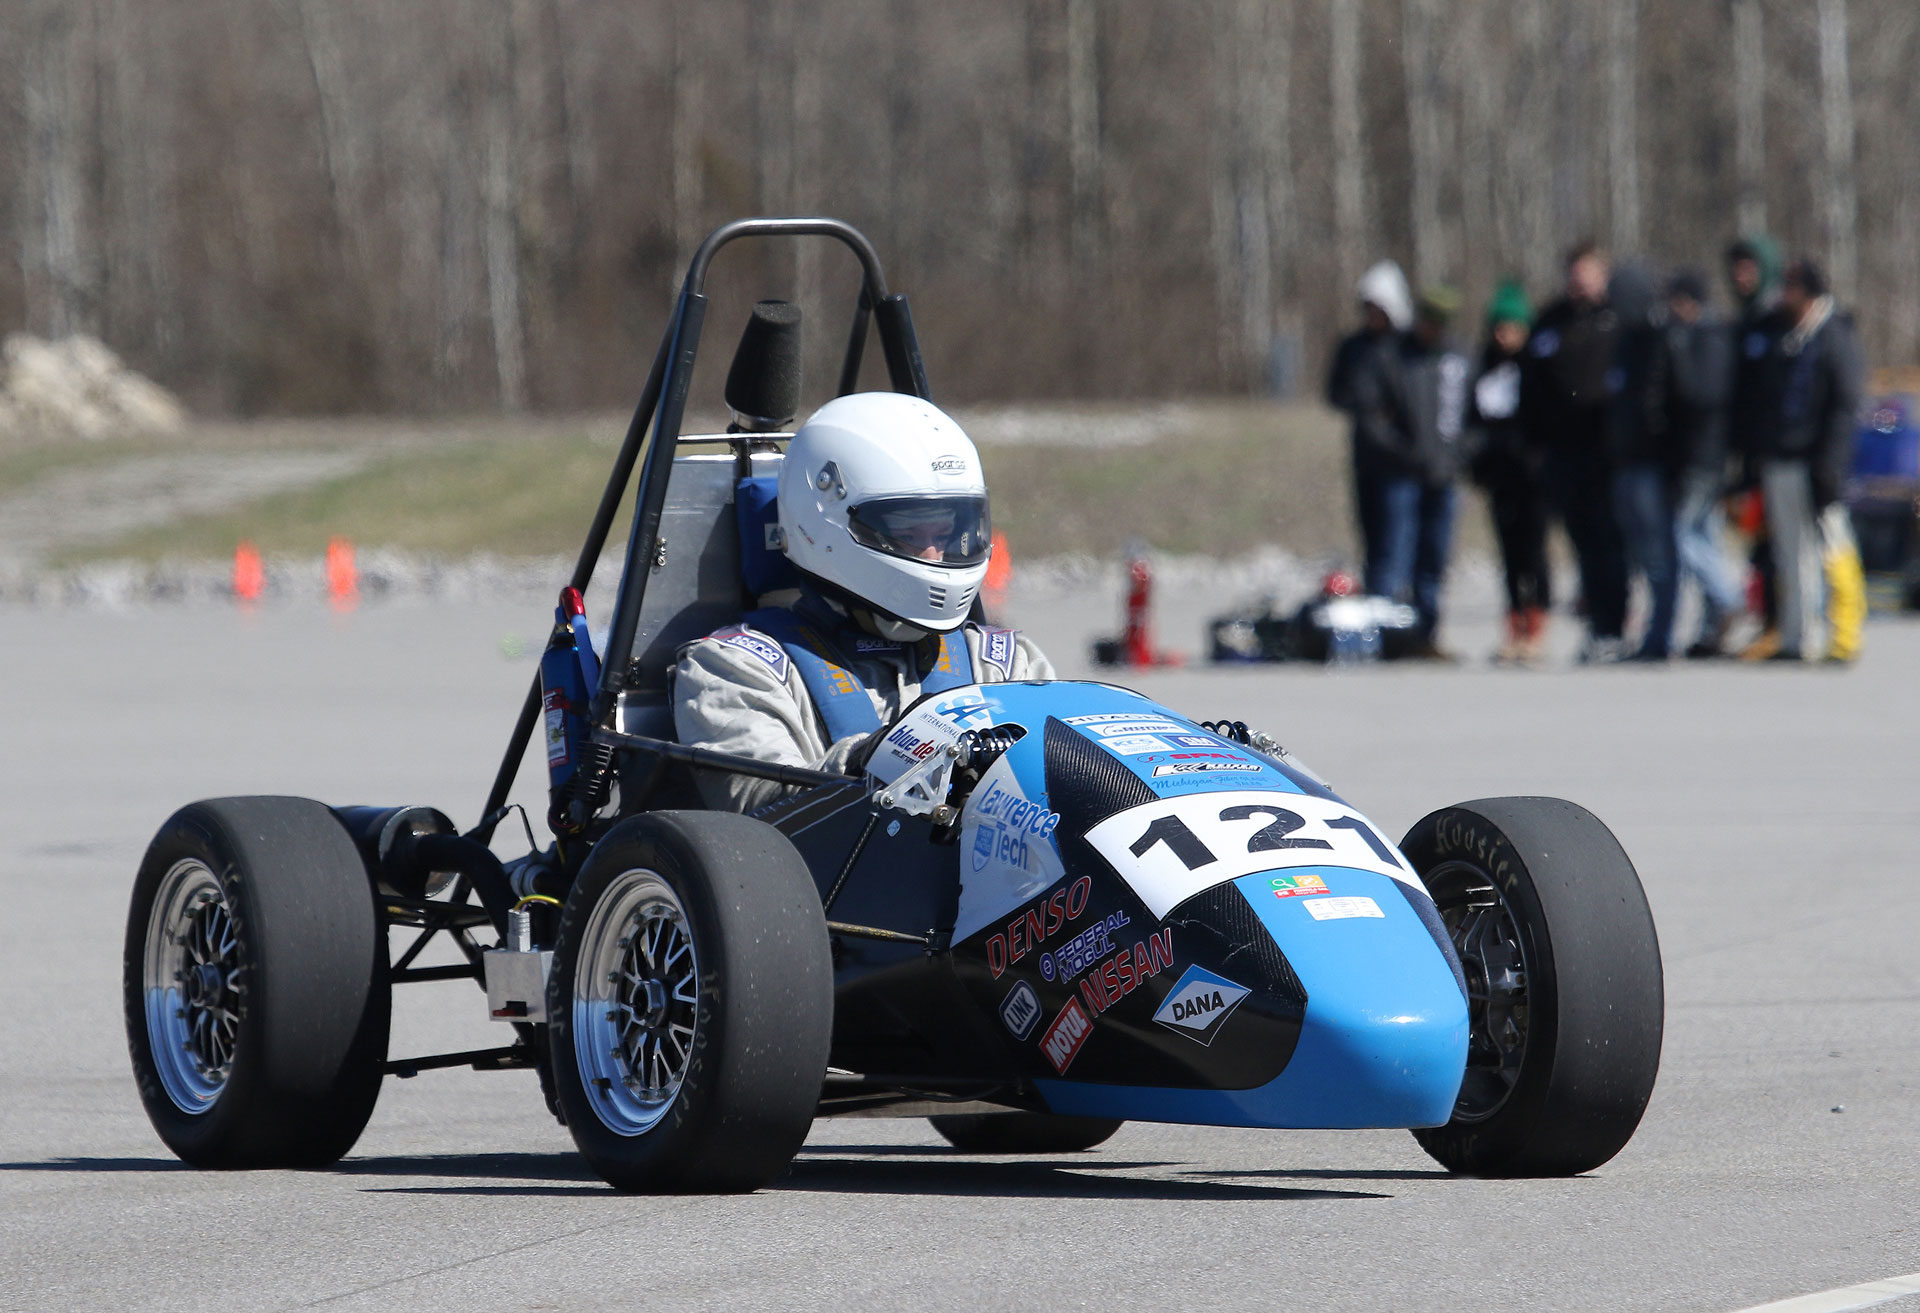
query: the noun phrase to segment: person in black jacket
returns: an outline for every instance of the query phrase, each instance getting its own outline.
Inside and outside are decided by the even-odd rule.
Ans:
[[[1674,512],[1672,435],[1667,400],[1672,364],[1666,350],[1666,315],[1645,269],[1625,264],[1613,274],[1608,297],[1621,326],[1616,359],[1614,421],[1612,437],[1614,507],[1629,562],[1645,579],[1651,604],[1644,634],[1631,659],[1656,662],[1668,660],[1678,594],[1679,568]]]
[[[1698,636],[1685,653],[1695,659],[1720,655],[1730,626],[1743,608],[1740,587],[1721,546],[1722,522],[1720,503],[1727,484],[1727,409],[1732,389],[1734,348],[1731,331],[1708,303],[1705,277],[1695,269],[1676,272],[1667,287],[1668,319],[1664,334],[1667,385],[1664,401],[1672,475],[1678,552],[1683,574],[1697,584],[1702,603]]]
[[[1466,418],[1469,365],[1446,339],[1446,325],[1459,300],[1449,289],[1435,289],[1422,296],[1413,328],[1384,341],[1358,360],[1350,376],[1349,401],[1354,422],[1356,496],[1367,547],[1365,587],[1370,594],[1411,601],[1419,616],[1421,657],[1445,659],[1436,642],[1441,587],[1451,543],[1455,488]]]
[[[1783,279],[1781,305],[1786,327],[1768,351],[1763,395],[1768,409],[1756,450],[1775,579],[1779,646],[1773,660],[1810,661],[1822,658],[1823,575],[1821,521],[1825,510],[1838,504],[1852,457],[1855,429],[1863,395],[1864,364],[1851,316],[1836,306],[1818,264],[1803,257],[1789,266]]]
[[[1613,507],[1610,437],[1612,391],[1610,384],[1619,342],[1619,322],[1607,299],[1609,263],[1605,253],[1591,242],[1578,245],[1568,254],[1566,294],[1544,310],[1534,328],[1523,357],[1521,416],[1530,441],[1544,451],[1545,482],[1578,556],[1589,633],[1580,655],[1581,661],[1612,660],[1622,656],[1627,587],[1624,551]]]
[[[1480,439],[1470,470],[1475,481],[1485,489],[1502,559],[1508,604],[1505,637],[1493,660],[1500,664],[1530,664],[1538,659],[1544,639],[1546,616],[1551,604],[1551,585],[1546,543],[1550,512],[1542,474],[1543,452],[1531,442],[1520,417],[1521,359],[1532,321],[1532,309],[1521,283],[1510,279],[1499,286],[1486,311],[1487,336],[1472,394],[1469,423]]]

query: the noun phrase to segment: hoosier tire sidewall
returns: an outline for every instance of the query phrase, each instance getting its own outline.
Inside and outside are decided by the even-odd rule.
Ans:
[[[203,1168],[307,1167],[331,1164],[350,1149],[371,1115],[383,1077],[391,1004],[386,947],[365,869],[349,837],[324,805],[298,797],[218,798],[188,805],[167,819],[149,846],[134,883],[123,956],[123,1001],[132,1066],[143,1104],[159,1136],[184,1161]],[[227,899],[247,989],[240,997],[231,1073],[210,1109],[194,1115],[177,1108],[158,1078],[146,1019],[144,961],[152,904],[167,871],[187,857],[205,863]]]
[[[1489,1176],[1565,1176],[1591,1170],[1615,1156],[1631,1138],[1647,1106],[1658,1071],[1664,1012],[1662,971],[1655,927],[1633,864],[1604,824],[1577,804],[1550,798],[1500,798],[1465,803],[1430,814],[1411,829],[1402,847],[1417,871],[1429,871],[1445,861],[1466,861],[1491,875],[1512,914],[1528,966],[1529,1027],[1521,1073],[1505,1104],[1487,1119],[1413,1132],[1423,1147],[1451,1170]]]
[[[825,921],[814,884],[793,846],[769,825],[730,813],[664,812],[630,818],[600,840],[569,895],[562,916],[547,1004],[556,1089],[575,1143],[602,1177],[619,1189],[655,1192],[734,1192],[756,1190],[784,1172],[804,1140],[816,1110],[831,1040],[833,980]],[[615,877],[634,868],[651,870],[665,880],[682,902],[697,957],[699,985],[692,1058],[672,1105],[658,1123],[635,1136],[608,1129],[588,1100],[576,1053],[572,1009],[582,935],[593,908]]]

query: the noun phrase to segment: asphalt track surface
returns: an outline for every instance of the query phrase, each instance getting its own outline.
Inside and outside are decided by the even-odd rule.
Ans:
[[[1256,1132],[1132,1124],[1095,1152],[1035,1160],[963,1158],[912,1120],[822,1122],[784,1180],[749,1198],[661,1199],[617,1196],[590,1176],[542,1108],[532,1074],[447,1071],[391,1082],[355,1153],[332,1171],[202,1175],[173,1161],[145,1122],[128,1070],[119,1003],[120,944],[131,876],[149,833],[180,802],[227,793],[288,792],[341,802],[431,802],[470,824],[531,667],[500,652],[503,634],[540,635],[536,607],[421,606],[354,613],[161,609],[120,614],[1,609],[0,768],[0,1309],[1060,1308],[1729,1310],[1920,1270],[1920,772],[1920,626],[1877,622],[1858,668],[1563,669],[1514,675],[1485,669],[1156,671],[1133,682],[1178,709],[1265,725],[1395,834],[1437,805],[1491,794],[1548,793],[1583,801],[1612,825],[1641,869],[1664,946],[1668,1007],[1664,1069],[1641,1132],[1616,1160],[1579,1180],[1486,1182],[1446,1177],[1403,1132]],[[500,1043],[468,985],[402,991],[394,1054]],[[1073,667],[1092,618],[1089,602],[1039,606],[1027,623]]]

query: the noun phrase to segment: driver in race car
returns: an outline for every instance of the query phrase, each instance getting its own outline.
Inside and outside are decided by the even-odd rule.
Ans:
[[[792,438],[778,480],[777,507],[785,553],[801,575],[802,587],[784,605],[768,606],[682,649],[674,674],[673,705],[678,741],[771,762],[857,775],[880,731],[922,695],[982,682],[1053,679],[1053,668],[1035,644],[1015,631],[971,622],[967,618],[987,569],[991,535],[987,492],[976,449],[952,417],[920,398],[890,392],[844,395],[817,410]],[[704,800],[715,809],[752,811],[782,796],[789,785],[720,771],[694,772]]]

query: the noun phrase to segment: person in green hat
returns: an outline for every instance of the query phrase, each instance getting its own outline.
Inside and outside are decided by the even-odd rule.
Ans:
[[[1532,664],[1540,658],[1552,594],[1546,544],[1550,507],[1542,472],[1544,452],[1528,440],[1528,431],[1520,420],[1521,354],[1527,342],[1534,313],[1522,283],[1510,279],[1499,284],[1485,312],[1486,339],[1471,397],[1470,421],[1479,432],[1479,448],[1470,468],[1471,477],[1488,493],[1492,519],[1501,554],[1508,602],[1505,637],[1493,660],[1500,664]]]

